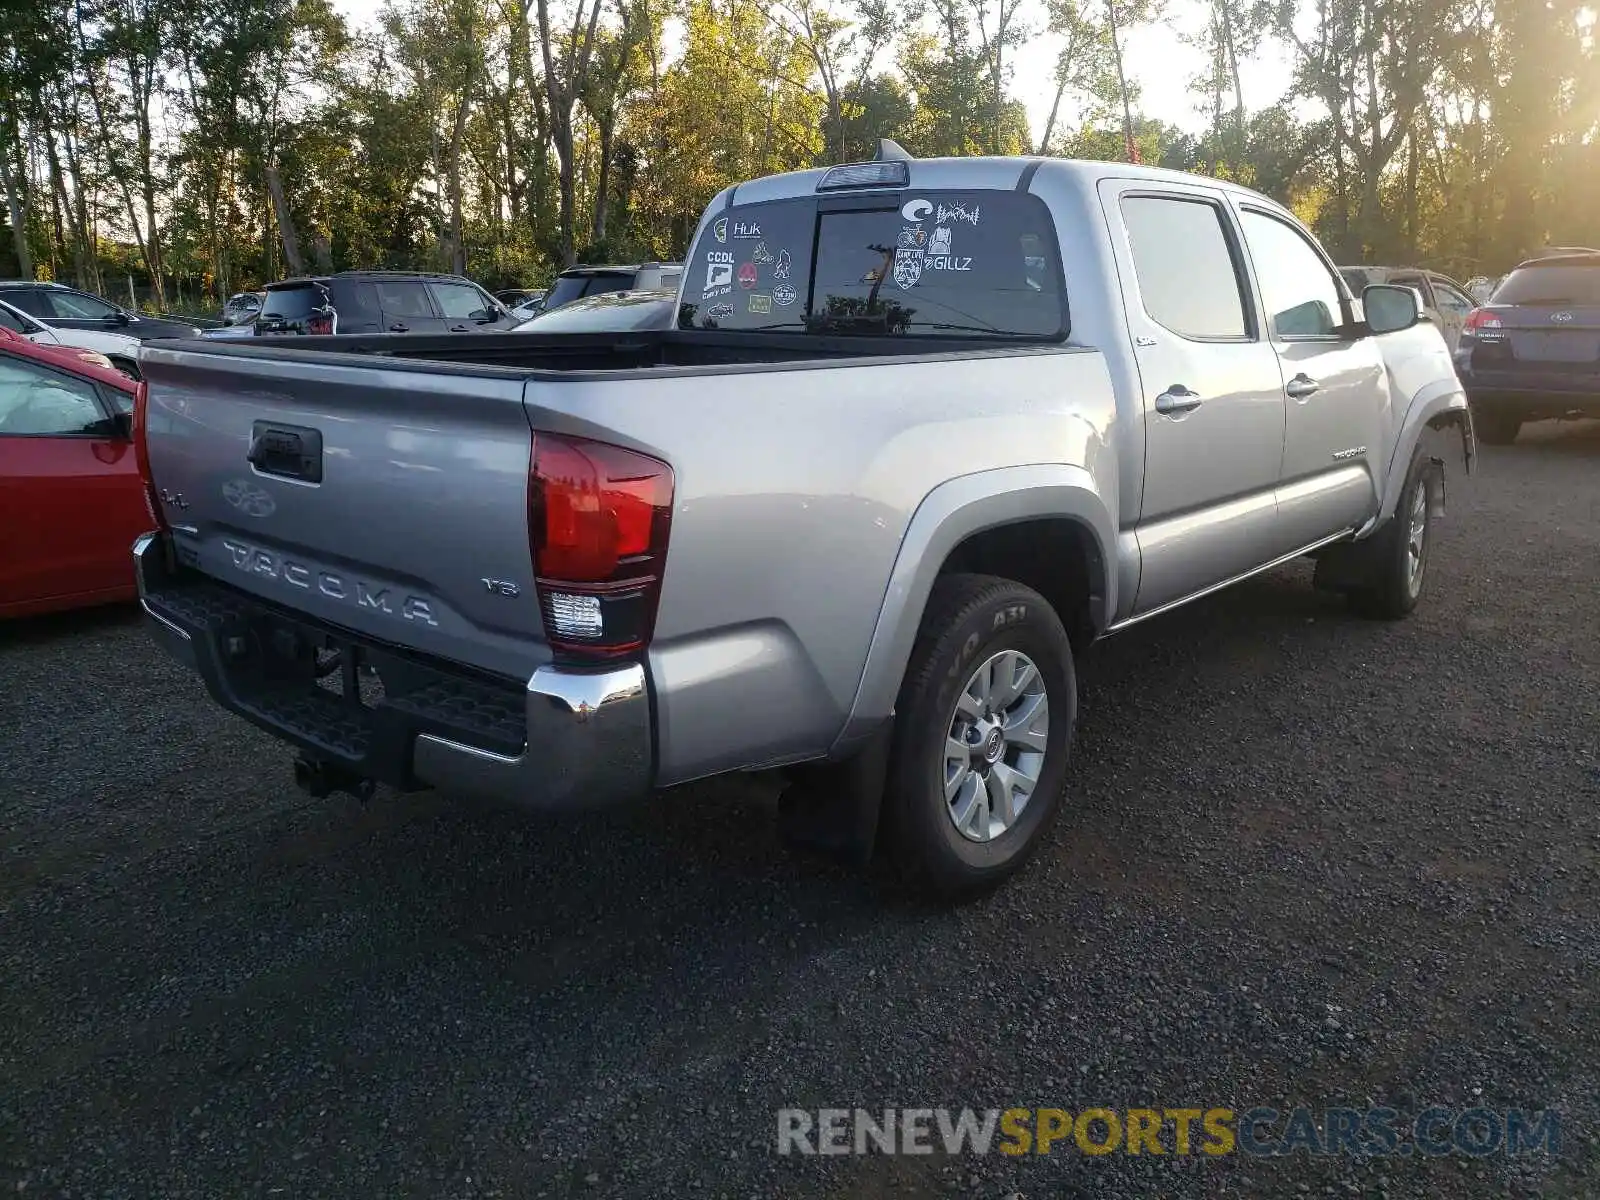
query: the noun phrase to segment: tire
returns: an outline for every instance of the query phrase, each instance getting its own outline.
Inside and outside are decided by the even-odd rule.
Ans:
[[[885,831],[892,854],[903,874],[921,892],[945,901],[973,898],[992,890],[1021,867],[1045,837],[1060,810],[1077,709],[1076,682],[1072,648],[1058,615],[1039,593],[1010,580],[978,575],[950,575],[938,579],[929,602],[898,699],[884,802]],[[995,674],[992,696],[1016,692],[997,712],[998,721],[972,722],[957,708],[982,713],[984,706],[966,694],[981,668],[1011,674],[1010,688]],[[952,733],[963,727],[970,753],[964,776],[959,759],[946,760]],[[1019,799],[1010,821],[992,796]],[[947,781],[955,780],[953,804],[947,797]],[[958,827],[958,817],[966,818],[967,832]]]
[[[1371,619],[1390,620],[1402,619],[1414,610],[1426,585],[1433,530],[1433,517],[1428,500],[1429,461],[1419,450],[1413,459],[1392,520],[1367,544],[1370,557],[1364,583],[1350,591],[1350,600],[1356,612]]]
[[[1473,412],[1474,427],[1479,439],[1487,445],[1504,446],[1514,444],[1524,419],[1517,413],[1499,410],[1487,412]]]

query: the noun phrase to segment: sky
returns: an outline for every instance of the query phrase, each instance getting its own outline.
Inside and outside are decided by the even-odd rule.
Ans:
[[[1138,111],[1144,115],[1198,133],[1208,124],[1201,111],[1208,98],[1190,89],[1193,78],[1205,68],[1204,56],[1181,42],[1178,31],[1165,24],[1140,27],[1125,38],[1125,60],[1131,82],[1139,87]],[[1028,107],[1032,137],[1036,140],[1047,118],[1054,93],[1053,70],[1058,47],[1057,39],[1043,35],[1033,37],[1016,55],[1011,92]],[[1287,58],[1276,48],[1240,65],[1246,109],[1259,109],[1280,100],[1291,71]],[[372,24],[383,0],[334,0],[334,6],[355,24]],[[1023,5],[1022,16],[1036,32],[1044,29],[1043,5],[1034,0]],[[1075,123],[1082,114],[1066,100],[1057,122]]]

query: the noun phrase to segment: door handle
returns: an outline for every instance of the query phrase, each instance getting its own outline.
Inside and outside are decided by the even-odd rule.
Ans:
[[[1181,384],[1174,384],[1155,398],[1155,407],[1157,412],[1166,415],[1186,413],[1199,407],[1203,401],[1199,395]]]
[[[409,331],[409,326],[402,323],[390,324],[388,328],[390,332],[403,333]]]
[[[1309,397],[1319,389],[1319,383],[1303,373],[1299,373],[1285,384],[1285,391],[1287,395],[1298,400]]]
[[[449,332],[465,332],[470,331],[468,326],[464,325],[456,325],[449,327]]]

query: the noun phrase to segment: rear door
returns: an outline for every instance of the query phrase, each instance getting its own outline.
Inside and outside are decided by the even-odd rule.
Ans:
[[[131,446],[113,427],[111,400],[91,381],[0,350],[0,608],[132,586],[131,545],[135,535],[152,527]]]
[[[114,332],[125,329],[128,323],[126,316],[118,307],[98,297],[64,288],[41,289],[41,295],[48,310],[46,318],[58,327],[103,332]]]
[[[471,332],[488,325],[499,319],[499,305],[485,293],[469,283],[453,281],[430,281],[427,286],[448,332]]]
[[[443,332],[449,323],[441,318],[430,295],[428,285],[419,279],[410,280],[379,279],[372,282],[381,316],[381,327],[385,332],[417,334]]]
[[[1496,290],[1491,303],[1503,326],[1503,336],[1496,341],[1500,355],[1506,350],[1516,363],[1526,364],[1560,384],[1587,384],[1600,374],[1600,258],[1572,260],[1547,260],[1515,269]],[[1508,364],[1493,361],[1489,365],[1501,370]]]
[[[1144,488],[1138,535],[1142,566],[1135,612],[1147,612],[1253,568],[1278,554],[1274,499],[1284,438],[1284,403],[1278,357],[1263,336],[1244,282],[1247,276],[1237,230],[1219,192],[1199,187],[1110,180],[1100,185],[1123,285],[1124,311],[1141,378],[1145,450]]]

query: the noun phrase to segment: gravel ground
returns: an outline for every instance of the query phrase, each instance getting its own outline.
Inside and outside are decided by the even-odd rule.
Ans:
[[[128,612],[79,614],[0,629],[0,1194],[103,1197],[850,1196],[1592,1196],[1600,1194],[1600,749],[1600,425],[1532,427],[1515,448],[1486,450],[1479,479],[1455,484],[1424,607],[1400,625],[1365,624],[1310,588],[1307,565],[1283,570],[1100,645],[1087,655],[1071,811],[1029,871],[993,899],[950,913],[915,906],[881,880],[791,858],[776,845],[770,785],[743,778],[664,794],[648,809],[557,824],[429,796],[314,802],[292,789],[286,751],[209,704],[196,680],[162,658]],[[1560,1157],[1353,1160],[1125,1156],[780,1158],[773,1148],[779,1106],[1290,1106],[1560,1108]]]

